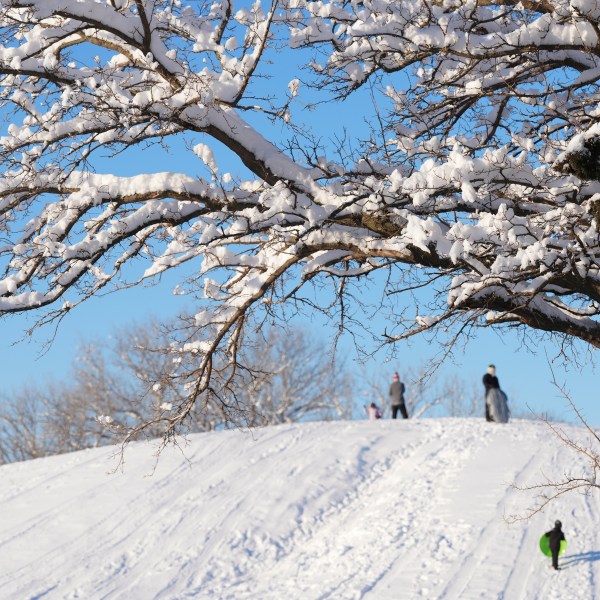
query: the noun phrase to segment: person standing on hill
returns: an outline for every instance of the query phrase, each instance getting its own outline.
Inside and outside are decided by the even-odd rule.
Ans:
[[[491,421],[499,423],[508,423],[510,412],[506,395],[500,388],[498,379],[495,374],[495,365],[489,365],[487,372],[483,377],[483,382],[485,389],[486,421]]]
[[[397,418],[398,411],[400,411],[404,419],[408,419],[408,415],[404,399],[405,386],[400,380],[398,373],[394,373],[392,383],[390,386],[389,395],[391,399],[392,413],[392,420]]]
[[[558,558],[560,550],[561,541],[566,539],[562,530],[562,524],[560,520],[556,520],[554,528],[544,534],[548,539],[548,545],[552,554],[552,566],[555,570],[559,570],[558,563]]]
[[[492,422],[493,419],[490,413],[489,397],[491,390],[500,388],[498,379],[495,374],[495,365],[490,365],[488,366],[486,374],[483,377],[483,384],[485,388],[485,416],[487,422]]]

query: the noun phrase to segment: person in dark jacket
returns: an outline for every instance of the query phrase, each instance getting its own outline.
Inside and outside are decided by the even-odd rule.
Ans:
[[[394,373],[392,383],[389,390],[389,395],[391,399],[392,415],[392,420],[397,418],[398,411],[400,411],[404,419],[408,419],[408,415],[404,399],[405,386],[400,380],[398,373]]]
[[[548,544],[552,555],[552,565],[555,570],[559,570],[558,563],[558,558],[560,549],[561,541],[566,539],[562,530],[562,524],[560,520],[556,520],[555,525],[553,529],[545,533],[544,535],[549,538]]]
[[[490,422],[494,421],[490,413],[490,409],[489,404],[487,398],[491,390],[500,388],[498,379],[495,374],[495,365],[489,365],[486,373],[483,377],[483,384],[485,388],[485,396],[486,400],[485,405],[485,413],[486,421]]]

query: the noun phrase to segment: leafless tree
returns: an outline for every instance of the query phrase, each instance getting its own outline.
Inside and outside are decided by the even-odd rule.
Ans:
[[[453,417],[483,417],[484,413],[484,398],[480,385],[473,382],[466,382],[455,374],[443,380],[441,392],[442,399],[440,404],[446,415]]]
[[[0,417],[0,463],[7,463],[37,458],[46,455],[53,440],[46,437],[40,422],[40,405],[36,394],[29,389],[25,389],[16,396],[3,399]]]
[[[332,362],[326,345],[313,339],[310,335],[298,329],[293,330],[271,329],[262,343],[244,351],[241,363],[247,368],[248,377],[238,382],[237,398],[243,406],[249,407],[251,425],[285,423],[309,420],[326,420],[352,418],[355,408],[354,389],[356,380],[341,361]]]
[[[3,398],[0,404],[0,462],[12,462],[120,442],[133,429],[144,423],[158,422],[162,414],[171,411],[186,395],[171,377],[172,356],[164,351],[166,333],[164,326],[151,322],[118,332],[113,339],[83,344],[67,382],[27,387]],[[194,409],[186,423],[184,433],[192,433],[234,426],[247,427],[320,419],[351,418],[353,413],[353,377],[341,363],[332,364],[327,347],[311,339],[303,331],[272,329],[246,346],[240,362],[244,376],[237,378],[224,389],[213,391],[223,401]],[[160,428],[144,427],[139,434],[153,439],[163,434]],[[235,406],[239,419],[232,423],[230,413],[213,410],[223,405]]]

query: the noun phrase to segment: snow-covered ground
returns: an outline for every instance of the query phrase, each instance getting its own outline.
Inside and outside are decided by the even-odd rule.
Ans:
[[[515,422],[508,425],[487,424],[481,420],[435,419],[410,421],[312,423],[263,429],[251,433],[236,431],[194,435],[182,450],[165,450],[154,472],[151,445],[133,444],[127,452],[124,472],[108,473],[115,466],[114,449],[99,449],[0,467],[0,596],[3,600],[203,598],[228,599],[435,599],[600,599],[600,537],[598,496],[568,495],[529,521],[508,525],[503,516],[524,511],[533,498],[510,487],[540,482],[543,473],[558,477],[580,463],[579,458],[560,444],[543,423]],[[537,547],[538,539],[558,518],[562,519],[569,546],[561,561],[564,570],[555,573]],[[582,436],[582,430],[572,427],[567,431]]]

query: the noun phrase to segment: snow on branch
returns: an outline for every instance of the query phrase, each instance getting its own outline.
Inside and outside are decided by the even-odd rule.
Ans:
[[[600,214],[599,8],[595,3],[411,0],[350,3],[285,0],[238,5],[226,0],[188,5],[170,0],[0,0],[0,113],[6,125],[0,131],[0,313],[33,310],[41,322],[55,319],[96,293],[143,283],[193,260],[198,263],[178,289],[192,293],[200,305],[197,314],[186,317],[171,347],[176,375],[188,382],[189,397],[169,411],[167,431],[173,433],[196,404],[236,374],[243,329],[292,306],[328,312],[334,304],[343,327],[348,326],[347,301],[358,309],[374,300],[350,290],[378,270],[388,273],[381,301],[431,286],[431,302],[410,315],[410,302],[380,339],[390,342],[451,323],[487,326],[520,325],[581,340],[600,348],[600,255],[598,229]],[[368,140],[334,130],[326,142],[323,122],[300,124],[290,111],[295,103],[338,102],[369,87],[374,102],[353,119],[374,123]],[[175,140],[184,140],[177,172],[149,172],[140,156],[148,148],[175,148]],[[276,61],[286,61],[285,79],[264,83]],[[136,156],[136,171],[127,175],[118,169],[120,157]],[[300,68],[311,53],[310,72]],[[116,169],[106,173],[107,156]]]

